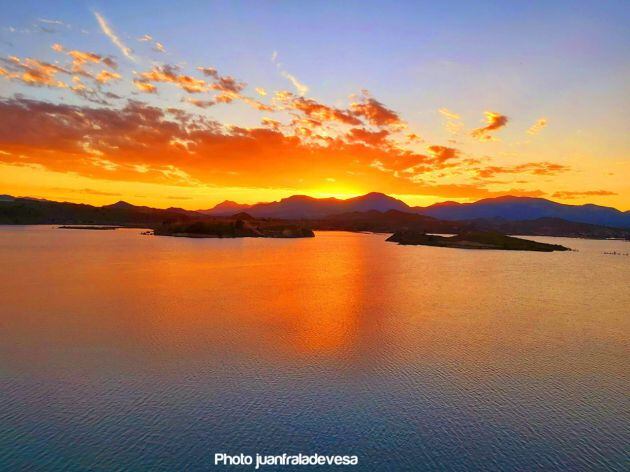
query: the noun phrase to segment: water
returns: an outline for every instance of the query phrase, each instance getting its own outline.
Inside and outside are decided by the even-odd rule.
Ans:
[[[213,470],[214,453],[357,454],[361,470],[627,470],[630,453],[630,403],[628,396],[630,257],[602,254],[611,251],[630,252],[629,242],[535,238],[568,246],[579,252],[553,253],[482,251],[400,246],[385,242],[385,235],[318,233],[316,238],[293,240],[236,239],[232,240],[193,239],[141,236],[139,230],[91,231],[32,227],[0,227],[0,470]]]

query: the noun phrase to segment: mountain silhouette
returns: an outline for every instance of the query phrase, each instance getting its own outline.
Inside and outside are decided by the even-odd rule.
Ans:
[[[209,210],[201,211],[205,214],[215,216],[228,216],[237,212],[246,210],[248,214],[258,218],[307,219],[320,218],[335,214],[375,210],[383,212],[389,210],[410,211],[410,207],[402,201],[378,192],[373,192],[365,195],[344,200],[335,198],[324,198],[320,199],[302,195],[296,195],[282,199],[276,202],[264,203],[259,203],[249,206],[244,206],[228,201],[224,202]]]
[[[425,207],[411,207],[402,201],[381,193],[373,192],[365,195],[344,200],[335,198],[315,198],[302,195],[296,195],[273,202],[250,205],[242,205],[231,201],[227,201],[201,213],[214,216],[228,216],[243,211],[257,218],[306,219],[314,219],[346,213],[363,212],[373,210],[384,212],[391,210],[420,214],[444,220],[466,220],[499,218],[510,221],[533,220],[543,218],[560,218],[568,221],[620,228],[630,228],[630,212],[623,212],[616,209],[592,204],[578,205],[568,205],[541,198],[506,196],[485,199],[472,203],[444,202]]]
[[[239,212],[245,211],[251,207],[251,205],[245,204],[240,204],[230,200],[226,200],[209,209],[205,210],[198,210],[198,212],[204,214],[214,216],[230,216]]]
[[[623,212],[616,209],[592,204],[578,205],[568,205],[541,198],[504,196],[485,199],[472,203],[447,202],[442,204],[437,204],[422,208],[416,207],[413,211],[429,216],[445,220],[468,220],[482,218],[501,218],[512,221],[545,218],[559,218],[569,221],[622,228],[630,228],[630,212]]]
[[[349,199],[325,198],[321,199],[300,195],[289,197],[276,202],[246,205],[230,202],[202,212],[177,208],[159,209],[122,202],[96,207],[91,205],[4,196],[0,201],[0,224],[114,224],[140,226],[173,221],[191,221],[238,216],[238,219],[310,220],[314,229],[341,229],[361,231],[394,231],[406,227],[423,228],[428,232],[456,232],[462,229],[494,230],[509,234],[565,235],[602,238],[616,237],[627,238],[630,228],[630,213],[596,205],[566,205],[539,198],[505,197],[481,200],[470,204],[447,202],[427,207],[411,207],[400,200],[380,193],[369,194]]]

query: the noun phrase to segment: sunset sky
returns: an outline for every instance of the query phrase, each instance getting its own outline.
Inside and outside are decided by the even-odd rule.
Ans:
[[[276,200],[293,194],[348,197],[379,190],[420,206],[446,200],[469,201],[506,194],[543,197],[571,204],[594,203],[630,210],[630,9],[626,1],[480,2],[263,1],[11,2],[2,0],[0,27],[0,193],[106,205],[119,200],[159,207],[208,208],[225,199],[246,203]]]

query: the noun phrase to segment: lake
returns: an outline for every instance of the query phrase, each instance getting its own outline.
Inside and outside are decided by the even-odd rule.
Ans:
[[[0,470],[213,470],[214,454],[357,454],[360,464],[347,470],[627,470],[630,451],[629,351],[630,315],[630,256],[608,255],[603,252],[630,252],[630,242],[552,238],[531,238],[570,247],[578,251],[549,253],[466,250],[385,243],[386,235],[321,232],[308,239],[193,239],[145,236],[133,228],[113,231],[63,230],[48,226],[0,227],[1,304],[0,309]]]

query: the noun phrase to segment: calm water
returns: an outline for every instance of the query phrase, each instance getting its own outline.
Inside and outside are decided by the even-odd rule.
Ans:
[[[602,254],[606,251],[630,252],[630,243],[544,238],[580,250],[567,253],[499,252],[399,246],[384,242],[385,235],[320,233],[312,240],[203,240],[141,236],[139,230],[95,231],[59,230],[48,227],[0,227],[0,470],[211,470],[215,452],[357,454],[363,470],[627,470],[630,454],[629,348],[630,316],[630,257]]]

